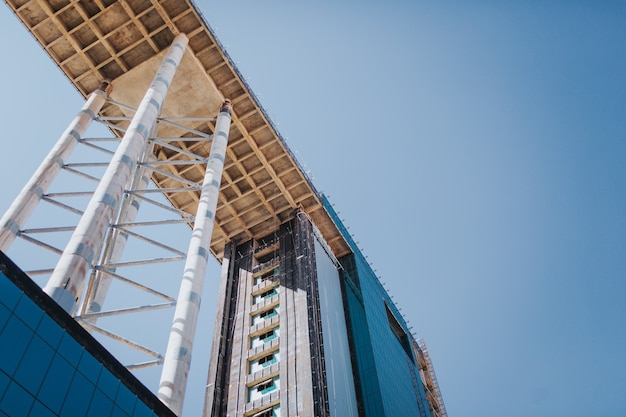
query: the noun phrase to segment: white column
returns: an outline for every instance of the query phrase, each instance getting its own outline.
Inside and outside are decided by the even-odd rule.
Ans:
[[[117,207],[123,195],[124,189],[129,180],[159,114],[170,84],[183,55],[188,39],[184,34],[180,34],[175,39],[157,72],[140,105],[89,203],[44,290],[49,295],[67,311],[72,314],[82,291],[87,274],[102,245],[107,229],[113,218]]]
[[[91,294],[87,294],[90,298],[87,302],[87,313],[96,313],[100,312],[105,300],[112,282],[112,278],[107,274],[97,271],[98,276],[95,281],[96,285]],[[128,234],[123,231],[119,231],[115,236],[110,243],[111,247],[107,254],[106,246],[105,250],[103,263],[116,263],[120,261],[128,240]],[[140,199],[132,194],[125,203],[120,214],[118,223],[130,223],[134,222],[138,213],[140,205]],[[148,187],[152,170],[145,167],[141,167],[138,174],[137,184],[134,190],[144,190]],[[95,324],[98,318],[92,318],[88,321]]]
[[[216,209],[225,157],[231,118],[231,108],[230,101],[226,100],[220,110],[217,120],[196,215],[182,280],[167,348],[158,392],[158,396],[176,415],[181,415],[188,374],[190,366],[193,342],[201,299],[202,288],[207,265]]]
[[[0,221],[0,251],[7,251],[16,237],[18,232],[24,225],[40,201],[42,196],[54,180],[96,116],[106,101],[108,83],[104,83],[92,93],[83,107],[70,124],[9,208]]]

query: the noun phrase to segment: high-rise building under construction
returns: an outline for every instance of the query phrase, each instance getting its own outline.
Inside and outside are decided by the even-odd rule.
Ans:
[[[239,244],[228,244],[223,260],[218,321],[213,340],[213,353],[209,374],[205,415],[249,415],[380,416],[389,415],[442,416],[445,412],[425,345],[414,340],[400,314],[361,253],[346,234],[346,239],[355,250],[339,259],[335,257],[308,216],[298,210],[294,217],[269,235]],[[328,202],[322,197],[326,208],[342,232],[346,232]]]
[[[71,0],[6,0],[12,10],[87,101],[0,221],[0,250],[10,255],[14,241],[22,241],[52,254],[52,267],[34,265],[45,257],[30,256],[16,266],[2,255],[0,307],[0,345],[13,346],[0,359],[0,412],[10,416],[25,415],[182,415],[185,390],[200,388],[187,384],[204,276],[210,255],[222,264],[211,358],[193,358],[209,362],[204,407],[204,416],[415,416],[434,417],[447,415],[426,346],[415,337],[325,196],[317,191],[191,0],[103,0],[85,3]],[[168,336],[162,353],[102,327],[107,318],[175,308],[164,334]],[[26,227],[43,202],[78,215],[74,225]],[[93,336],[110,338],[151,357],[122,366]],[[95,183],[91,193],[52,192],[48,189],[62,170]],[[162,301],[128,306],[110,305],[117,284],[128,285]],[[165,262],[182,262],[179,295],[171,297],[158,287]],[[69,163],[74,147],[86,144],[111,158],[105,163]],[[161,368],[158,389],[152,394],[130,372],[151,367]],[[109,149],[86,134],[91,121],[102,122],[113,135]],[[126,257],[134,239],[172,256],[163,257],[143,248],[141,261]],[[182,233],[190,233],[185,251],[174,248],[173,235],[163,228],[182,224]],[[146,205],[168,212],[172,219],[143,220],[138,212]],[[126,270],[157,264],[148,275]],[[63,197],[85,197],[73,206]],[[47,242],[41,234],[66,236]],[[141,232],[142,228],[156,228],[154,236]],[[98,174],[84,172],[84,168],[101,168]],[[41,290],[29,280],[40,276]]]

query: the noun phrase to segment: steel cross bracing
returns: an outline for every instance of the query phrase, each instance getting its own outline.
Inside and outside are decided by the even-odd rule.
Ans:
[[[176,118],[158,117],[157,126],[166,124],[186,133],[184,137],[157,137],[154,129],[121,203],[114,221],[110,226],[100,252],[95,258],[74,318],[108,347],[130,371],[161,365],[174,307],[179,286],[194,216],[171,205],[164,195],[199,190],[202,186],[176,174],[187,167],[191,169],[206,165],[206,157],[193,152],[194,147],[211,143],[211,135],[186,126],[185,123],[214,122],[214,118]],[[94,119],[99,124],[89,128],[117,134],[111,137],[84,137],[51,186],[51,190],[41,196],[41,201],[34,214],[16,234],[18,238],[7,252],[20,265],[37,265],[25,272],[40,285],[44,286],[85,208],[119,141],[131,117],[113,117],[99,116]],[[149,179],[154,172],[178,185],[174,187],[159,188]],[[157,159],[154,155],[155,146],[171,150],[172,156],[167,159]],[[132,107],[107,99],[108,103],[133,111]],[[158,312],[165,309],[170,312],[168,316]],[[148,320],[140,316],[153,314]],[[128,320],[130,315],[136,315],[135,319]]]

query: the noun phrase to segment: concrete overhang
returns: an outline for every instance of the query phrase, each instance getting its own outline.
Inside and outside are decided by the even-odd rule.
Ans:
[[[224,98],[229,98],[233,105],[233,118],[211,245],[212,254],[221,261],[225,244],[231,241],[243,241],[268,235],[300,209],[307,213],[337,258],[351,252],[350,248],[322,204],[321,197],[302,169],[239,72],[193,3],[187,0],[7,0],[5,1],[84,98],[106,80],[110,80],[112,85],[111,99],[136,108],[153,77],[163,54],[177,34],[185,33],[190,41],[181,65],[174,79],[162,113],[163,117],[187,117],[214,118]],[[175,208],[194,214],[199,197],[198,190],[181,193],[165,194]],[[201,183],[205,168],[201,163],[182,169],[172,165],[177,174],[188,180]],[[198,155],[208,156],[209,146],[206,142],[181,142],[179,146],[185,146]],[[107,104],[100,113],[104,116],[128,116],[128,112],[113,104]],[[152,176],[153,181],[161,188],[176,187],[171,178],[157,173]],[[211,121],[198,121],[190,128],[210,134],[213,128]],[[156,155],[159,160],[173,160],[181,156],[157,148]],[[159,135],[183,135],[183,131],[173,128],[168,131],[160,125]]]

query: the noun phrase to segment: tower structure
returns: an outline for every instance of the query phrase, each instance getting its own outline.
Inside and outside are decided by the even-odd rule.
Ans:
[[[232,243],[228,245],[223,264],[217,320],[213,342],[213,353],[209,373],[205,415],[331,415],[358,416],[350,353],[337,267],[338,263],[304,212],[296,212],[295,216],[269,235],[238,244]]]
[[[6,0],[13,11],[87,101],[0,223],[0,250],[9,252],[13,243],[20,239],[52,252],[53,266],[26,271],[31,276],[43,276],[44,291],[91,334],[105,335],[150,356],[151,360],[128,363],[127,370],[161,367],[158,397],[175,414],[181,416],[206,264],[211,255],[223,265],[204,409],[205,416],[319,416],[446,415],[427,350],[414,339],[404,320],[328,202],[308,178],[260,104],[191,0],[103,0],[91,3],[68,0]],[[155,350],[102,327],[99,323],[110,316],[160,310],[174,307],[173,319],[162,329],[168,340]],[[48,188],[60,171],[74,172],[96,184],[75,207],[57,200],[77,193],[51,193]],[[145,275],[158,278],[149,282],[123,272],[124,268],[184,260],[178,278],[180,289],[177,296],[165,294],[156,284],[173,277],[163,269]],[[78,215],[75,225],[28,228],[28,218],[40,202],[48,202]],[[158,303],[110,307],[112,282],[123,282],[162,300]],[[148,236],[135,230],[145,226],[160,228],[173,224],[182,224],[188,235],[186,250],[173,247],[173,235]],[[109,154],[110,160],[100,163],[68,163],[73,148],[83,143]],[[134,238],[173,255],[165,258],[149,252],[148,259],[130,260],[123,253]],[[110,150],[84,135],[91,120],[104,123],[112,134]],[[175,219],[142,221],[138,213],[147,204],[169,212]],[[37,233],[69,233],[59,244],[32,237]],[[101,166],[100,174],[87,174],[79,168]],[[1,393],[0,409],[12,399]],[[125,378],[119,367],[112,367],[112,374]],[[6,376],[13,379],[15,370],[2,369]],[[146,403],[154,402],[141,389]],[[89,337],[72,330],[81,340]],[[57,412],[47,402],[48,412]]]

